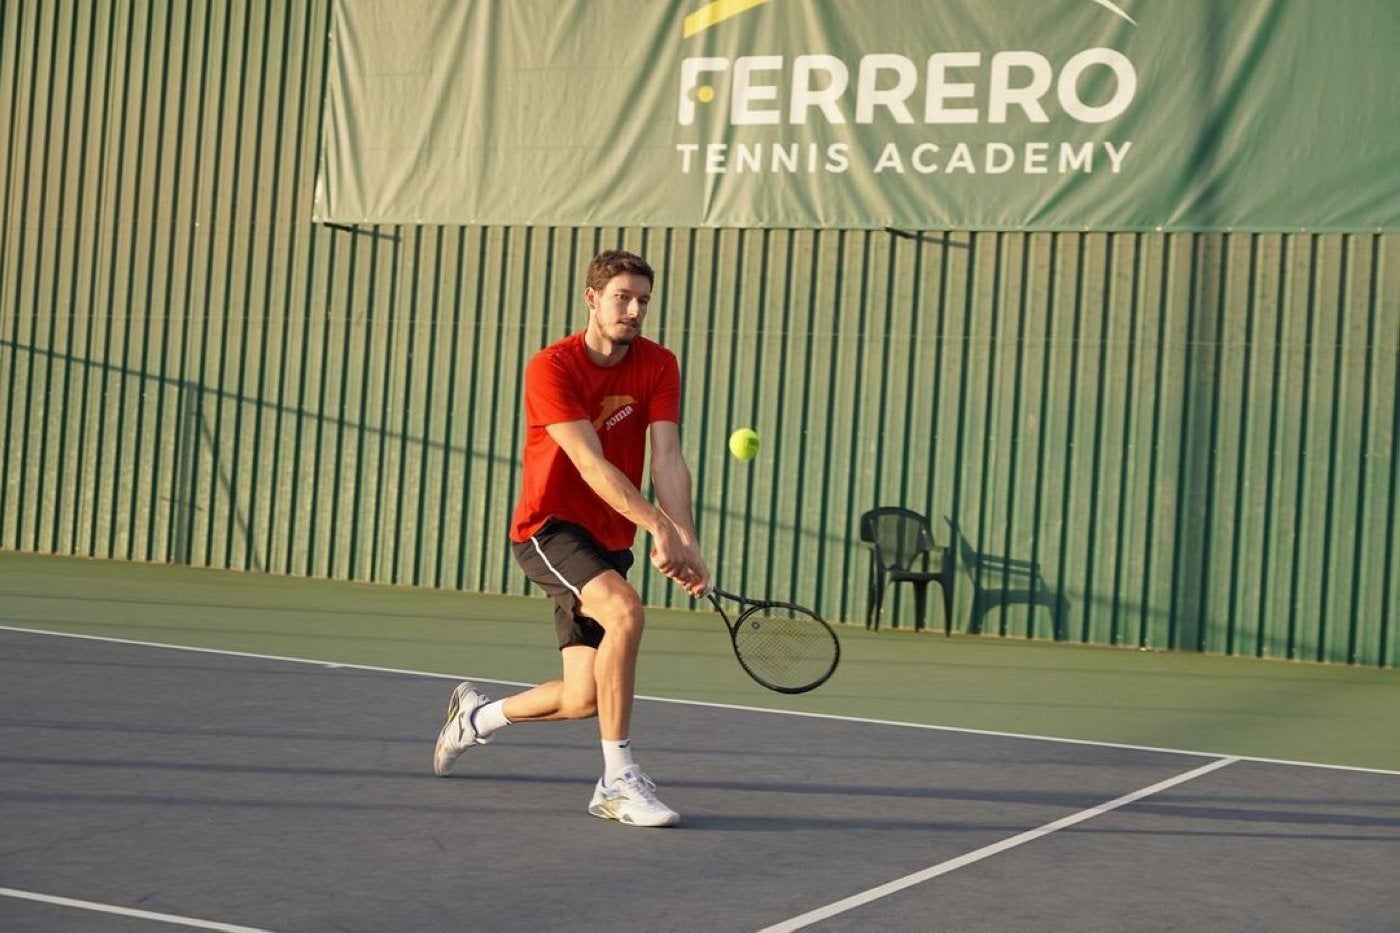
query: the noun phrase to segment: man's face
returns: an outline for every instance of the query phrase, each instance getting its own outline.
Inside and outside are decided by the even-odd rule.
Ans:
[[[602,335],[617,344],[629,344],[640,332],[640,326],[646,315],[651,296],[651,285],[645,276],[633,273],[623,273],[613,277],[601,290],[585,288],[585,298],[590,308],[594,325]]]

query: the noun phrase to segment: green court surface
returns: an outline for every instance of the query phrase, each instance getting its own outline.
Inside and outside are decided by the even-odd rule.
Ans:
[[[791,698],[771,693],[750,682],[733,660],[726,633],[710,611],[651,611],[639,673],[638,693],[649,696],[960,728],[1400,771],[1400,671],[1165,653],[900,631],[873,632],[839,625],[844,660],[832,680],[811,694]],[[558,662],[546,598],[485,595],[167,566],[0,552],[0,626],[528,683],[554,677]]]

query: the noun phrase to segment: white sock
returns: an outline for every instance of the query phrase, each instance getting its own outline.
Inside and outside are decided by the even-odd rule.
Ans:
[[[471,718],[471,723],[479,736],[484,737],[511,723],[503,711],[504,700],[498,700],[479,707]]]
[[[626,770],[635,766],[630,745],[630,738],[617,741],[601,740],[605,765],[604,784],[611,784]]]

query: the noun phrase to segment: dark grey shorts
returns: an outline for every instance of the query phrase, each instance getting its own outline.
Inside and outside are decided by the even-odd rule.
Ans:
[[[604,635],[604,628],[593,619],[579,612],[580,590],[594,577],[611,569],[625,577],[634,561],[632,550],[607,551],[584,527],[557,519],[551,519],[527,541],[511,543],[515,557],[529,579],[544,589],[554,602],[555,625],[560,648],[581,645],[597,648]]]

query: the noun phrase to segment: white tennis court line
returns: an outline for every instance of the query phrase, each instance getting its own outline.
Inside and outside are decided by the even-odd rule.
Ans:
[[[663,703],[738,711],[974,735],[1218,759],[1224,753],[988,730],[872,718],[653,696],[638,694],[637,699]],[[112,643],[133,646],[312,665],[332,669],[340,669],[452,680],[474,680],[519,687],[532,687],[535,683],[506,680],[484,675],[422,671],[288,656],[283,656],[74,633],[0,625],[0,631]],[[1394,776],[1400,776],[1400,770],[1385,769],[1243,755],[1230,755],[1235,760],[1287,766]]]
[[[59,906],[155,921],[176,925],[233,933],[271,933],[263,929],[156,912],[123,907],[107,904],[0,887],[0,896],[39,902]]]
[[[758,933],[789,933],[896,893],[903,890],[1114,810],[1242,760],[1235,757],[1225,757],[1099,805],[1073,814],[889,882],[762,929]]]

